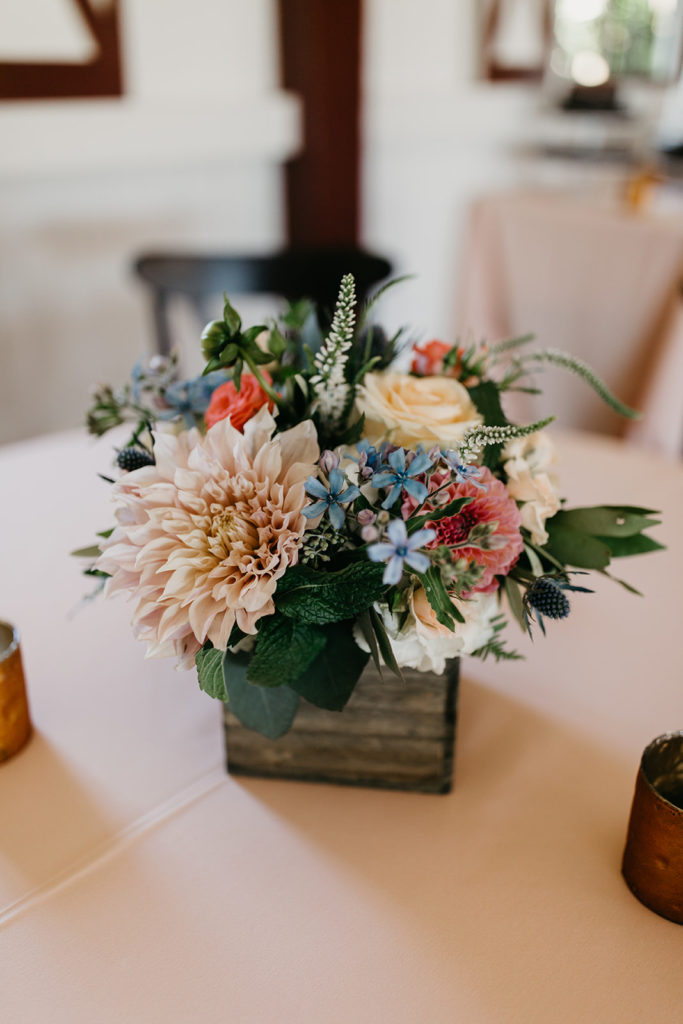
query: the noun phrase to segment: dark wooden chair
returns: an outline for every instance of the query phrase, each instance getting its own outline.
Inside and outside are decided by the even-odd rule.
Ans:
[[[157,353],[167,355],[173,347],[169,308],[174,297],[181,296],[190,303],[202,324],[216,317],[215,299],[224,292],[229,296],[260,294],[278,296],[290,301],[307,298],[315,302],[323,326],[328,321],[335,304],[341,278],[345,273],[353,273],[360,302],[364,299],[371,288],[391,273],[391,265],[386,259],[355,248],[326,248],[322,249],[292,249],[265,256],[178,254],[143,254],[134,261],[134,273],[151,290]]]

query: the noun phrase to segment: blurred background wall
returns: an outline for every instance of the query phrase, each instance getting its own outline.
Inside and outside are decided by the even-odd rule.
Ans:
[[[150,347],[151,325],[146,298],[130,271],[131,259],[142,250],[171,249],[269,252],[287,242],[283,168],[305,145],[300,99],[282,89],[277,0],[194,0],[191,6],[178,0],[122,0],[119,6],[123,92],[121,98],[0,100],[0,443],[79,424],[93,383],[124,379],[132,362]],[[543,109],[538,78],[484,80],[481,32],[490,4],[483,0],[364,0],[362,7],[360,215],[358,242],[392,260],[397,273],[415,273],[417,277],[388,295],[382,310],[389,325],[411,324],[418,335],[450,337],[467,328],[458,310],[458,287],[467,266],[468,225],[473,201],[482,194],[519,187],[558,188],[578,194],[613,198],[624,184],[624,168],[610,162],[550,159],[537,143],[562,117]],[[683,116],[682,93],[642,90],[641,101],[675,138]],[[15,27],[29,5],[15,4]],[[344,0],[324,0],[333,8]]]

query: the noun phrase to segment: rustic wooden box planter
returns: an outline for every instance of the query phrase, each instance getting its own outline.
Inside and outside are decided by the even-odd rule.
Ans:
[[[231,774],[384,788],[430,793],[448,793],[452,783],[459,663],[456,658],[442,676],[404,669],[405,683],[386,672],[383,679],[371,663],[366,668],[343,712],[326,711],[302,700],[290,732],[275,740],[270,740],[243,726],[225,705],[224,716],[228,770]]]

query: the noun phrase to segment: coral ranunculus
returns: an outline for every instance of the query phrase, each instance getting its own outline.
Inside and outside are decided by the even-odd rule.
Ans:
[[[307,503],[304,482],[314,472],[319,450],[313,421],[304,420],[291,429],[273,436],[276,421],[264,407],[248,422],[243,435],[224,419],[202,436],[195,428],[177,436],[158,434],[155,445],[156,464],[124,474],[113,486],[118,526],[104,545],[96,567],[109,574],[106,591],[127,591],[138,601],[132,621],[137,638],[148,642],[148,655],[176,655],[184,667],[191,667],[196,653],[208,638],[217,649],[224,651],[235,623],[244,633],[255,634],[258,619],[275,611],[273,597],[279,578],[297,561],[307,521],[301,512]]]
[[[413,351],[413,357],[411,367],[412,372],[421,376],[428,376],[441,374],[443,370],[443,364],[445,356],[453,347],[444,342],[434,339],[415,347]]]
[[[487,467],[480,467],[477,483],[485,486],[485,490],[470,481],[454,482],[440,492],[439,498],[443,503],[461,497],[473,497],[473,501],[464,507],[458,515],[440,519],[433,524],[437,537],[427,547],[433,548],[443,545],[452,545],[466,540],[471,529],[478,524],[496,523],[492,538],[499,546],[486,550],[476,547],[457,548],[453,552],[453,558],[461,558],[481,566],[485,572],[470,593],[491,593],[497,589],[496,575],[507,575],[524,548],[520,530],[522,519],[516,503],[503,483],[495,477]],[[446,481],[446,475],[435,473],[429,482],[430,490],[434,490]],[[403,508],[404,519],[416,504],[413,499],[406,499]],[[423,511],[428,512],[431,507],[428,499]]]
[[[245,424],[260,408],[267,404],[270,410],[274,405],[253,374],[245,373],[241,376],[240,391],[237,390],[233,381],[229,381],[217,387],[214,391],[204,417],[208,429],[229,416],[232,426],[241,432]]]

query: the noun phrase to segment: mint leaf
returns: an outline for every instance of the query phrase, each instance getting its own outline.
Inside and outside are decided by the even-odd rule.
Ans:
[[[260,733],[270,739],[275,739],[288,731],[295,717],[299,701],[299,696],[286,686],[268,688],[252,684],[247,679],[247,670],[252,656],[245,653],[234,654],[226,650],[223,659],[223,675],[228,697],[229,708],[243,725]]]
[[[367,561],[353,562],[341,570],[333,572],[321,572],[305,566],[298,566],[290,570],[280,581],[275,599],[278,610],[288,617],[294,618],[304,623],[325,624],[352,618],[364,611],[383,596],[386,587],[382,580],[384,565]]]
[[[325,633],[316,627],[277,614],[262,619],[259,626],[255,649],[250,661],[247,674],[248,681],[260,686],[273,687],[289,684],[300,675],[320,652],[325,645]]]
[[[353,639],[351,623],[335,623],[327,626],[322,632],[326,639],[324,648],[304,672],[290,683],[292,689],[315,705],[329,710],[340,711],[344,708],[369,658],[368,654],[360,649]]]
[[[199,687],[210,696],[224,702],[228,699],[222,670],[223,652],[211,647],[205,647],[197,652],[195,659],[198,675]]]

